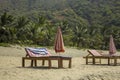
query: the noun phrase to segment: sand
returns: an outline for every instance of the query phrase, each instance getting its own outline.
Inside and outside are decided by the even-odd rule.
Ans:
[[[57,62],[55,61],[53,61],[53,68],[49,69],[48,70],[47,65],[45,65],[46,67],[41,67],[41,61],[39,61],[39,66],[37,67],[30,67],[30,63],[31,62],[27,61],[26,66],[24,69],[22,66],[22,57],[26,55],[24,48],[22,47],[17,46],[13,47],[15,46],[11,47],[0,47],[0,80],[120,80],[120,65],[116,66],[100,65],[86,65],[85,63],[85,59],[81,58],[84,56],[88,54],[86,50],[80,50],[73,48],[66,48],[66,52],[61,54],[60,55],[71,56],[72,56],[72,68],[67,68],[67,61],[64,62],[64,68],[60,69],[57,69]],[[58,55],[58,54],[55,53],[53,49],[48,50],[53,54],[51,55]],[[45,63],[47,64],[47,62]]]

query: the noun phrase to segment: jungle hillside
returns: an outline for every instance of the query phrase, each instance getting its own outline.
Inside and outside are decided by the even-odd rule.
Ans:
[[[25,44],[34,45],[32,44],[43,46],[53,46],[54,44],[55,35],[57,31],[57,27],[60,26],[62,31],[65,46],[69,46],[81,48],[103,49],[108,49],[109,43],[109,39],[110,35],[113,35],[115,44],[117,49],[120,49],[120,1],[118,0],[0,0],[0,43],[21,44]]]

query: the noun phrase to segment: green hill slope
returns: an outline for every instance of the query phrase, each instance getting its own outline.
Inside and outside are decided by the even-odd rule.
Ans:
[[[4,42],[23,43],[31,43],[45,45],[53,45],[55,30],[56,30],[56,26],[60,25],[62,28],[65,45],[70,45],[80,47],[102,49],[107,49],[108,47],[109,35],[112,34],[115,38],[117,48],[119,48],[120,44],[120,0],[0,0],[0,42]],[[3,12],[7,12],[10,14],[5,13]],[[25,34],[26,35],[21,35],[21,34]]]
[[[110,26],[112,24],[116,26],[119,26],[120,17],[120,1],[116,0],[0,0],[0,10],[1,14],[6,11],[12,14],[17,15],[22,15],[30,17],[39,15],[43,15],[47,17],[50,20],[55,21],[53,22],[60,20],[67,20],[68,22],[79,23],[80,20],[81,22],[81,19],[88,22],[90,26],[96,26],[96,24],[99,25],[106,26]]]

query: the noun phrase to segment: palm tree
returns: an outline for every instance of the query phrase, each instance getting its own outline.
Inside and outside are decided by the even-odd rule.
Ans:
[[[29,28],[26,26],[29,24],[29,20],[26,18],[22,16],[23,17],[19,17],[16,22],[15,28],[16,30],[16,34],[18,41],[21,42],[22,41],[23,42],[25,42],[27,39],[27,37],[29,33]],[[20,35],[23,34],[25,35]],[[22,40],[20,41],[19,40]]]
[[[46,25],[46,27],[44,31],[44,37],[45,37],[43,42],[47,44],[44,44],[48,46],[53,45],[54,41],[54,29],[55,31],[54,25],[53,25],[49,23]]]
[[[14,17],[11,15],[9,15],[5,12],[0,18],[0,25],[3,26],[9,25],[14,21]]]
[[[28,38],[31,39],[35,44],[39,44],[44,45],[43,40],[44,42],[46,33],[45,32],[47,31],[46,27],[47,23],[46,19],[43,17],[41,16],[34,21],[36,22],[30,22],[28,26],[30,32],[28,33],[32,36]]]
[[[84,46],[84,41],[85,41],[88,34],[88,30],[87,27],[81,26],[77,26],[73,28],[73,36],[72,40],[75,46],[76,45],[78,47],[79,47],[82,46],[80,47]]]
[[[23,17],[19,17],[16,23],[16,28],[20,29],[21,28],[22,28],[28,24],[29,22],[30,21],[26,18],[22,16]]]
[[[14,29],[12,28],[14,28],[12,23],[14,23],[12,22],[16,19],[11,15],[10,15],[5,12],[4,14],[0,16],[0,42],[9,42],[15,38],[14,33]]]
[[[88,42],[89,48],[100,49],[102,44],[103,44],[103,36],[101,34],[101,26],[99,25],[95,25],[97,26],[91,26],[87,29],[90,29],[88,30],[89,34],[89,41]]]

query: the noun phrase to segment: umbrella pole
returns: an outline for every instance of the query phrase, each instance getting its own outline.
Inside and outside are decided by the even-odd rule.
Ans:
[[[58,56],[60,56],[60,52],[56,54],[58,54]]]

